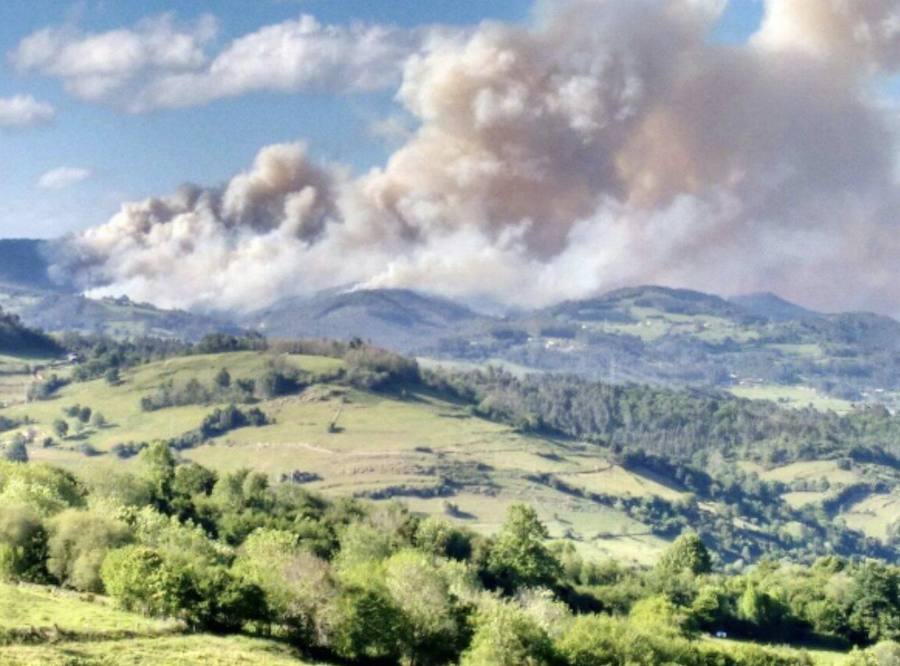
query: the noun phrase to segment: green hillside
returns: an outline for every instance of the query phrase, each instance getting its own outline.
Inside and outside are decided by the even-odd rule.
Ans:
[[[496,530],[509,503],[525,500],[535,503],[554,536],[575,535],[586,549],[647,562],[667,543],[625,513],[553,490],[528,480],[528,476],[549,470],[623,496],[660,495],[670,499],[681,496],[678,490],[610,463],[605,455],[576,442],[519,433],[514,427],[472,416],[467,407],[425,390],[400,395],[375,393],[339,384],[316,384],[299,393],[261,401],[256,405],[275,421],[270,425],[235,430],[181,453],[184,458],[224,472],[250,466],[277,480],[298,471],[318,475],[306,487],[333,495],[402,496],[415,510],[430,514],[445,514],[448,500],[458,507],[465,523],[487,534]],[[14,405],[0,412],[13,420],[28,420],[35,440],[28,448],[30,460],[55,464],[89,476],[132,467],[137,459],[122,459],[112,452],[116,444],[173,438],[199,426],[206,415],[226,403],[180,406],[148,412],[141,409],[139,400],[165,382],[185,383],[192,378],[208,384],[223,367],[235,378],[258,377],[274,361],[312,373],[330,373],[345,366],[340,360],[322,357],[242,352],[175,358],[139,367],[124,374],[115,387],[101,379],[62,387],[52,400]],[[101,428],[90,423],[79,433],[75,432],[79,420],[66,416],[63,410],[76,404],[101,413],[107,423]],[[60,440],[52,427],[61,417],[70,424],[71,434]],[[51,447],[40,445],[47,436],[56,440]],[[328,430],[338,412],[336,433]]]
[[[53,587],[24,584],[0,584],[0,662],[6,666],[118,666],[122,665],[171,666],[187,664],[262,666],[312,666],[313,662],[303,660],[288,646],[275,642],[239,636],[219,636],[187,632],[184,626],[174,620],[154,619],[117,609],[109,599],[91,594],[82,594]]]
[[[553,537],[570,539],[584,554],[614,556],[624,561],[648,563],[686,526],[697,528],[725,562],[747,561],[769,552],[804,560],[829,551],[886,556],[894,552],[891,492],[899,486],[895,453],[862,456],[860,446],[874,452],[900,429],[893,417],[821,415],[814,411],[785,411],[767,403],[650,389],[610,389],[599,385],[523,384],[496,372],[490,379],[438,374],[372,389],[356,377],[361,370],[343,358],[257,351],[176,356],[121,371],[115,382],[101,379],[68,383],[44,400],[22,401],[30,376],[22,374],[10,405],[0,411],[7,424],[0,441],[25,440],[29,460],[59,465],[95,480],[135,467],[139,450],[154,440],[170,440],[183,458],[223,473],[249,468],[265,473],[272,481],[290,480],[333,497],[402,498],[416,513],[445,516],[487,535],[496,531],[509,504],[525,500],[534,505]],[[240,414],[257,408],[267,422],[202,432],[212,417],[221,418],[233,402]],[[300,376],[300,383],[274,395],[261,394],[261,383],[271,374]],[[224,369],[229,377],[229,389],[216,389],[215,382]],[[241,383],[257,386],[249,393],[240,393]],[[163,400],[159,409],[141,403]],[[809,439],[812,431],[820,433],[821,441]],[[470,396],[453,382],[469,386]]]
[[[334,290],[311,297],[286,299],[242,320],[272,338],[323,337],[349,340],[356,336],[391,350],[445,363],[494,365],[573,374],[612,383],[636,382],[679,386],[716,387],[749,397],[775,400],[787,407],[847,411],[856,405],[882,404],[894,409],[900,406],[899,323],[892,318],[866,313],[825,314],[808,310],[770,294],[755,294],[731,299],[689,290],[647,286],[616,290],[593,298],[565,302],[541,309],[517,311],[500,316],[474,312],[441,298],[402,290]]]

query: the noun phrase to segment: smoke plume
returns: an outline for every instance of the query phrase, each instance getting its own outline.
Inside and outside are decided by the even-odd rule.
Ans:
[[[824,308],[871,308],[900,313],[898,193],[888,109],[875,98],[875,78],[893,74],[900,65],[900,3],[894,0],[768,0],[763,25],[746,45],[721,45],[709,38],[723,4],[713,0],[578,0],[546,6],[529,28],[487,22],[468,32],[433,30],[406,63],[397,97],[418,126],[383,166],[355,178],[340,168],[315,166],[300,145],[263,148],[252,168],[219,189],[187,188],[169,197],[128,204],[106,224],[78,235],[61,267],[76,271],[94,293],[123,293],[169,306],[257,308],[284,297],[342,284],[415,287],[461,298],[488,298],[508,304],[537,305],[635,283],[669,284],[725,293],[767,289]]]

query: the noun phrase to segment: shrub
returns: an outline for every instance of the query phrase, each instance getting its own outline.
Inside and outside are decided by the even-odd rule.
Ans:
[[[125,545],[131,536],[128,526],[121,522],[97,513],[72,509],[62,512],[50,520],[49,529],[47,570],[62,584],[81,591],[92,592],[103,592],[100,570],[104,558],[109,550]]]
[[[475,620],[475,632],[468,648],[464,653],[460,662],[461,666],[547,666],[556,663],[556,655],[554,647],[547,633],[521,609],[509,602],[489,600],[477,612]]]
[[[47,551],[47,534],[40,518],[34,510],[29,507],[20,505],[0,505],[0,579],[10,579],[36,582],[45,579],[45,563]]]
[[[113,597],[123,609],[151,616],[176,616],[190,596],[191,582],[183,571],[170,566],[156,551],[144,546],[131,545],[111,551],[106,555],[101,568],[101,577],[103,585],[108,594]]]

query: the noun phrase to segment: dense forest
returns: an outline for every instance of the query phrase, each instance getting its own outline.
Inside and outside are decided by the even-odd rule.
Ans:
[[[627,450],[637,450],[705,467],[713,456],[750,459],[770,463],[844,456],[877,457],[896,465],[900,451],[900,419],[880,407],[862,408],[846,416],[811,409],[785,409],[770,402],[741,399],[713,390],[668,389],[636,385],[614,385],[590,381],[567,375],[531,375],[521,378],[492,367],[484,371],[452,374],[426,373],[425,380],[437,388],[454,392],[459,398],[475,405],[478,413],[515,424],[526,430],[551,430],[561,434]]]
[[[472,666],[643,664],[721,665],[811,664],[801,653],[699,638],[713,634],[764,641],[803,641],[896,654],[900,630],[900,569],[886,564],[826,557],[807,567],[763,561],[740,576],[718,572],[703,541],[690,531],[678,538],[652,569],[630,569],[611,561],[584,561],[570,544],[547,542],[545,529],[528,505],[512,505],[500,533],[488,538],[435,518],[420,519],[398,504],[372,505],[349,499],[330,502],[291,483],[272,485],[264,475],[243,470],[220,476],[194,463],[180,463],[165,444],[154,444],[143,452],[137,472],[107,475],[89,484],[50,466],[8,462],[0,464],[0,573],[5,579],[49,583],[90,593],[107,593],[123,608],[149,615],[179,618],[187,629],[271,636],[292,643],[312,655],[370,664],[440,664],[456,662]],[[850,663],[869,664],[870,653],[858,651]]]

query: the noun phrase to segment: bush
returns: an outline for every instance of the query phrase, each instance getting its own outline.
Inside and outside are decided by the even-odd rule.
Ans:
[[[22,580],[36,582],[42,581],[45,577],[45,563],[47,552],[47,534],[40,518],[34,510],[27,506],[15,505],[0,505],[0,579]]]
[[[243,579],[263,589],[267,601],[269,619],[285,627],[293,641],[301,645],[308,646],[315,644],[323,630],[325,621],[324,614],[326,604],[336,595],[336,588],[330,576],[330,568],[327,562],[301,547],[296,536],[288,532],[268,529],[260,529],[253,532],[242,545],[234,566],[235,572]]]
[[[63,512],[54,517],[49,524],[49,530],[47,570],[63,585],[85,592],[103,592],[100,569],[108,550],[124,546],[130,538],[130,531],[127,525],[117,520],[92,512],[71,509]]]
[[[25,439],[22,435],[18,435],[6,444],[0,452],[5,460],[12,462],[23,463],[27,463],[29,459]]]
[[[548,635],[538,624],[521,609],[509,602],[490,600],[485,603],[476,614],[475,623],[475,632],[469,647],[464,653],[460,662],[461,666],[542,666],[556,663],[556,652]]]
[[[110,551],[106,556],[101,567],[101,577],[104,588],[123,609],[157,617],[176,616],[190,598],[191,582],[184,571],[170,566],[156,551],[144,546],[133,545]]]

